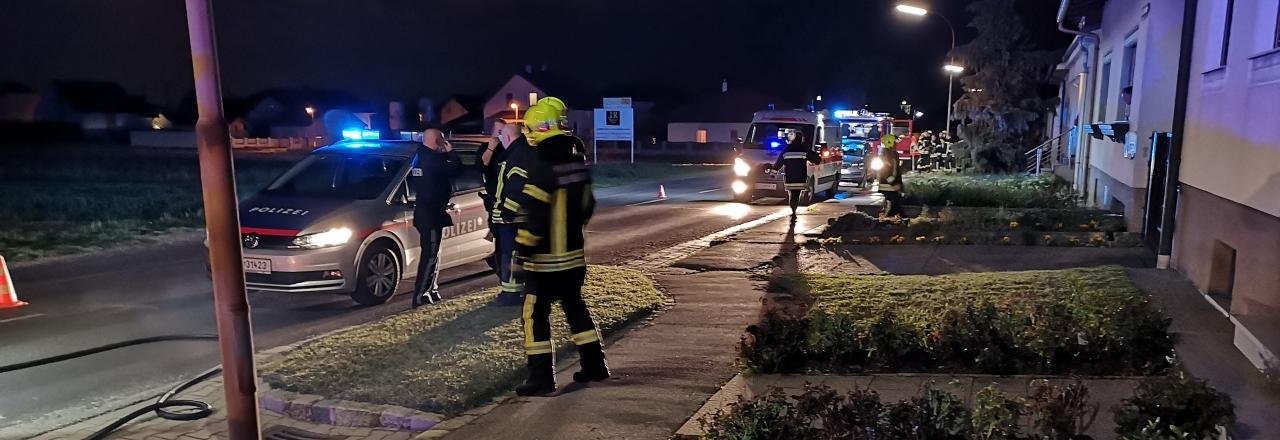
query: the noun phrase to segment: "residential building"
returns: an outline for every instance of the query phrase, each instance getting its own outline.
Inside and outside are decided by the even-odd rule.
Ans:
[[[40,100],[40,95],[30,88],[15,82],[0,83],[0,122],[13,122],[30,123],[34,121],[36,108]]]
[[[1057,133],[1062,134],[1052,155],[1057,159],[1057,172],[1076,188],[1086,205],[1125,213],[1129,230],[1141,231],[1147,195],[1151,139],[1154,133],[1166,133],[1172,129],[1176,75],[1181,44],[1180,31],[1183,14],[1183,1],[1115,0],[1068,0],[1062,25],[1086,35],[1079,35],[1066,52],[1059,69],[1062,79]]]
[[[1278,369],[1280,349],[1280,123],[1280,11],[1280,0],[1200,0],[1196,13],[1187,98],[1187,115],[1180,163],[1176,226],[1171,258],[1172,266],[1185,274],[1231,318],[1236,327],[1235,345],[1260,369]]]
[[[96,81],[54,81],[41,91],[41,96],[33,117],[38,122],[60,123],[78,127],[85,136],[98,138],[126,135],[130,130],[150,128],[157,114],[153,106],[140,96],[128,94],[118,83]]]
[[[792,107],[788,104],[767,95],[748,90],[729,90],[726,86],[721,92],[697,98],[672,111],[667,126],[667,141],[675,143],[734,143],[739,138],[746,136],[753,114],[771,107],[780,109]]]

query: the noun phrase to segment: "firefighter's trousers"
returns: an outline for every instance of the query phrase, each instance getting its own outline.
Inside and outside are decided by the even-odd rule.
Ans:
[[[554,351],[552,341],[550,315],[553,302],[559,300],[572,335],[571,340],[577,347],[600,342],[600,337],[582,296],[582,288],[586,273],[585,266],[556,272],[542,272],[524,271],[526,291],[522,313],[525,352],[528,356],[549,355]]]

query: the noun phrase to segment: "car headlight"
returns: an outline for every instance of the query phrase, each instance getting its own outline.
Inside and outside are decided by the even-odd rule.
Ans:
[[[872,159],[870,166],[872,170],[881,170],[884,166],[884,162],[881,158],[877,157]]]
[[[353,235],[351,230],[347,228],[335,228],[324,232],[309,234],[295,237],[292,242],[292,247],[307,249],[311,249],[335,246],[347,243]]]
[[[734,164],[733,168],[736,175],[741,177],[745,177],[749,175],[751,170],[751,166],[741,158],[735,158]]]
[[[732,183],[732,189],[735,194],[739,194],[743,193],[748,189],[747,184],[739,180]]]

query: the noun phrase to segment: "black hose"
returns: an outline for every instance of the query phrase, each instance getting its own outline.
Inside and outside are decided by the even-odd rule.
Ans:
[[[212,406],[205,402],[194,400],[171,400],[175,395],[192,386],[219,374],[222,370],[220,366],[209,369],[196,377],[173,388],[159,397],[156,402],[138,409],[120,418],[91,435],[85,440],[102,440],[116,430],[133,420],[149,412],[154,412],[157,416],[168,420],[187,421],[202,419],[214,413]],[[55,356],[14,364],[0,366],[0,373],[22,370],[126,347],[158,342],[189,340],[217,340],[217,335],[209,334],[193,334],[189,335],[167,335],[132,339]],[[176,412],[168,410],[170,408],[189,408],[189,410]]]

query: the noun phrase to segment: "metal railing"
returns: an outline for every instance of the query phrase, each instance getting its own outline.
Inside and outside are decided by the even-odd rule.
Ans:
[[[1027,165],[1024,170],[1027,174],[1041,175],[1044,171],[1053,171],[1055,162],[1053,159],[1051,150],[1045,149],[1056,141],[1062,138],[1065,132],[1043,142],[1037,146],[1024,153],[1024,161]]]

